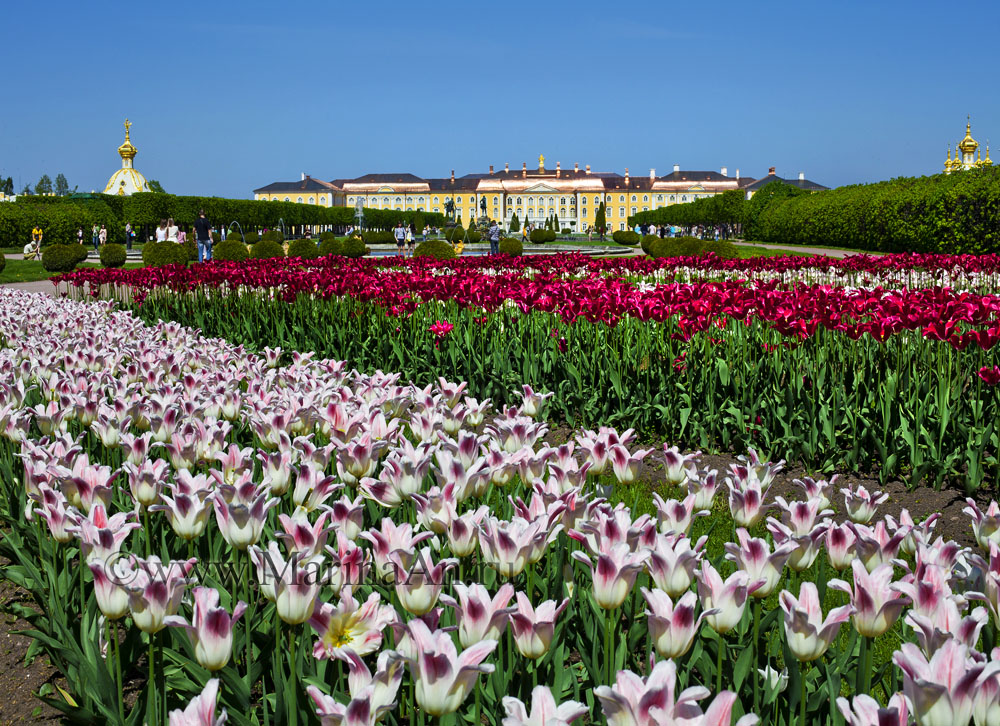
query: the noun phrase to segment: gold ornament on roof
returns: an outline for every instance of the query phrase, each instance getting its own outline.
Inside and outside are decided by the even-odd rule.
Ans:
[[[539,170],[540,172],[544,172],[544,159],[545,159],[544,155],[540,155],[539,158]]]
[[[127,160],[131,161],[137,154],[137,149],[132,144],[130,140],[130,130],[131,122],[126,118],[124,124],[126,132],[125,142],[118,148],[118,152],[123,160]]]

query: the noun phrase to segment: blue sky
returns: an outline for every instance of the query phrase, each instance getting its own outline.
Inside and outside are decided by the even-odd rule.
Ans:
[[[306,173],[325,179],[401,170],[432,177],[535,163],[540,152],[548,161],[642,175],[672,169],[727,169],[759,178],[773,165],[781,176],[805,175],[828,186],[939,172],[948,145],[961,139],[967,112],[980,142],[992,136],[1000,162],[1000,95],[995,93],[1000,3],[880,2],[516,2],[257,2],[87,3],[56,1],[5,5],[0,35],[5,65],[0,122],[0,174],[14,176],[17,187],[62,172],[82,190],[101,189],[117,166],[124,117],[131,118],[137,168],[173,193],[249,197],[253,188]]]

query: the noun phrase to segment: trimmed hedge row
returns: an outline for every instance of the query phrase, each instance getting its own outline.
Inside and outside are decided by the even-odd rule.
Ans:
[[[72,244],[61,244],[49,245],[43,249],[41,260],[43,268],[49,272],[68,272],[73,270],[78,264],[86,259],[88,255],[87,246],[74,243]]]

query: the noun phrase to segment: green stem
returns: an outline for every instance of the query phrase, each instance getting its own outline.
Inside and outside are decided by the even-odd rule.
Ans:
[[[719,640],[718,643],[716,669],[716,693],[721,693],[722,689],[722,668],[724,652],[726,648],[726,643],[723,635],[719,632],[718,636]]]
[[[296,673],[297,665],[296,640],[296,635],[294,627],[289,627],[290,675],[292,699],[289,705],[289,725],[296,726],[298,714],[297,709],[297,695],[298,689]]]
[[[806,708],[807,698],[806,677],[807,663],[802,663],[800,667],[800,726],[807,726],[806,715]]]
[[[605,640],[604,644],[605,658],[607,663],[606,676],[606,684],[611,686],[614,682],[613,676],[614,666],[614,661],[612,647],[612,632],[613,628],[612,611],[605,611]]]
[[[760,598],[754,598],[753,631],[752,648],[753,648],[751,677],[753,678],[754,690],[753,702],[754,706],[754,713],[759,713],[759,674],[758,670],[760,665],[759,652],[759,628],[761,603]]]
[[[872,666],[874,643],[872,638],[865,636],[864,640],[866,643],[864,665],[864,688],[863,692],[867,695],[871,695]]]
[[[151,531],[149,513],[148,508],[144,507],[143,512],[144,537],[145,543],[145,555],[147,559],[151,556]]]
[[[863,636],[861,640],[859,656],[857,667],[858,668],[856,676],[855,690],[856,694],[868,694],[865,685],[866,678],[865,671],[867,660],[868,642],[868,638]]]
[[[148,634],[148,645],[147,668],[148,672],[147,687],[147,726],[154,726],[157,722],[157,713],[155,685],[155,652],[153,638],[153,634]]]
[[[120,647],[117,634],[117,621],[111,621],[108,623],[109,629],[109,633],[112,643],[115,661],[115,670],[119,719],[124,723],[123,687],[120,651]]]

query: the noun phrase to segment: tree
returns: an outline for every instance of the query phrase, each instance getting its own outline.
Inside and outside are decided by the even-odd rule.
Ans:
[[[68,182],[64,174],[60,173],[56,176],[55,185],[55,192],[57,196],[66,196],[69,192]]]
[[[600,204],[595,216],[594,226],[602,237],[602,240],[606,230],[606,213],[605,204],[602,200]]]
[[[468,225],[468,230],[474,230],[476,227],[476,219],[474,213],[471,213]]]
[[[160,183],[156,180],[148,180],[148,183],[151,191],[157,193],[166,193],[164,189]]]
[[[520,223],[516,212],[512,217],[510,222],[509,229],[511,233],[520,231]]]
[[[33,194],[31,186],[29,184],[25,184],[25,185],[21,192],[22,195],[29,195]]]
[[[7,195],[14,195],[14,186],[13,182],[12,177],[8,176],[5,180],[0,180],[0,192],[1,192]]]
[[[35,193],[39,195],[52,193],[53,189],[52,182],[50,178],[47,174],[43,174],[35,186]]]

